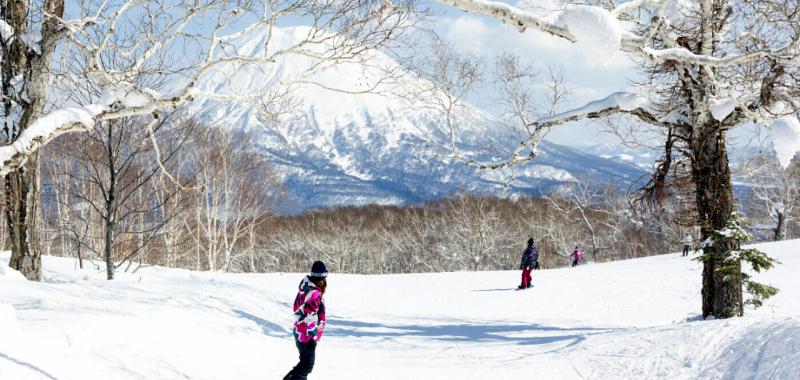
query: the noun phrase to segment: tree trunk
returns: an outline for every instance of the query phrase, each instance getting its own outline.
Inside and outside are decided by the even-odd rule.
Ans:
[[[14,100],[21,109],[19,120],[12,120],[11,125],[6,122],[4,131],[10,142],[14,141],[31,123],[43,114],[54,51],[59,40],[60,20],[64,12],[64,0],[47,0],[43,5],[46,12],[52,16],[45,19],[42,24],[41,38],[38,55],[17,39],[13,39],[3,57],[3,88],[5,117],[7,121],[12,106],[8,96],[13,93]],[[17,171],[6,176],[6,217],[12,242],[11,247],[12,253],[9,266],[21,272],[28,280],[41,281],[41,255],[37,233],[39,208],[39,165],[38,154],[30,157],[29,161]],[[28,31],[29,2],[21,1],[12,1],[7,4],[5,17],[18,35]],[[17,91],[10,88],[10,78],[22,77],[26,82],[25,97],[18,96]]]
[[[734,263],[736,275],[721,275],[718,270],[724,265],[729,267],[731,263],[725,263],[726,257],[730,251],[737,248],[738,244],[734,239],[721,238],[713,232],[725,229],[734,210],[731,177],[725,143],[725,133],[714,126],[696,129],[702,131],[714,131],[705,136],[700,136],[693,141],[692,146],[693,155],[692,174],[696,192],[696,206],[700,220],[703,239],[714,236],[714,245],[704,247],[704,255],[707,259],[704,263],[702,286],[702,317],[727,318],[742,314],[742,300],[741,267],[739,262]]]
[[[113,152],[111,150],[112,141],[111,137],[112,129],[108,127],[108,132],[109,138],[107,155],[109,162],[108,168],[109,170],[109,184],[107,192],[104,196],[106,197],[104,221],[104,257],[106,265],[107,280],[113,280],[114,276],[115,266],[112,255],[112,250],[114,242],[114,233],[117,215],[117,184],[116,169]]]
[[[776,211],[777,215],[777,222],[776,227],[774,232],[774,236],[773,240],[775,241],[779,241],[783,239],[783,232],[785,219],[785,215],[783,211],[779,210]]]
[[[79,266],[80,269],[84,269],[84,264],[83,259],[80,242],[79,241],[76,245],[77,251],[77,255]]]
[[[113,221],[107,218],[105,223],[104,244],[104,259],[106,264],[107,280],[112,280],[114,276],[115,265],[112,256],[113,235],[114,225]]]
[[[38,167],[38,155],[34,154],[23,168],[6,176],[6,208],[5,212],[11,240],[11,255],[9,266],[23,274],[28,280],[41,281],[41,254],[37,235],[39,186]]]

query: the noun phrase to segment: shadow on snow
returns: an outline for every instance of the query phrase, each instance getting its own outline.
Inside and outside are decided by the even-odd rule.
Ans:
[[[581,342],[591,335],[620,331],[623,329],[603,328],[566,328],[547,326],[536,324],[502,324],[480,323],[462,323],[427,326],[421,325],[402,325],[362,322],[338,319],[328,319],[327,324],[326,335],[345,337],[367,337],[388,339],[403,337],[422,338],[450,342],[472,342],[481,343],[492,342],[509,343],[521,345],[546,345],[560,343],[566,343],[553,351],[565,349]]]
[[[262,329],[262,333],[267,336],[283,338],[291,334],[286,328],[277,324],[264,319],[257,316],[241,310],[235,309],[231,311],[236,315],[242,318],[247,319],[254,322]]]
[[[27,362],[22,361],[9,356],[4,353],[0,352],[0,357],[22,367],[28,368],[28,369],[41,375],[49,379],[56,380],[58,379],[47,372]]]

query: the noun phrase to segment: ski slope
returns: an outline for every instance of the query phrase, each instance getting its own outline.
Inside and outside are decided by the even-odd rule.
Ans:
[[[760,245],[784,264],[760,278],[781,288],[781,293],[757,311],[747,310],[744,318],[714,321],[700,321],[700,264],[674,254],[612,263],[585,265],[578,268],[534,271],[534,289],[523,291],[509,290],[519,282],[519,272],[471,272],[395,275],[348,275],[331,273],[327,298],[328,326],[317,351],[317,361],[311,379],[515,379],[521,377],[546,379],[798,379],[800,369],[800,240]],[[301,274],[223,274],[150,267],[133,274],[122,274],[112,282],[103,281],[103,270],[76,270],[74,259],[44,258],[45,282],[33,283],[18,279],[19,273],[0,270],[0,379],[280,379],[297,361],[291,334],[291,305]],[[8,253],[2,253],[0,259],[7,263]]]

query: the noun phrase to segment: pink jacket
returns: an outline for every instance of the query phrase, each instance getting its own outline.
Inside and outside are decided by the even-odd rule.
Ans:
[[[576,259],[574,260],[580,261],[582,256],[582,251],[581,253],[580,249],[575,249],[570,256],[570,257]]]
[[[321,290],[316,287],[306,276],[301,282],[299,286],[299,290],[294,303],[293,308],[295,319],[293,332],[296,339],[302,343],[306,343],[311,340],[320,341],[325,325],[325,307]]]

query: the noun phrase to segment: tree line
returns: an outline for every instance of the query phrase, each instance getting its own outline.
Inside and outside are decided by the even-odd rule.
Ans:
[[[541,268],[567,267],[573,246],[581,246],[589,260],[599,262],[639,257],[677,250],[687,231],[699,239],[689,194],[673,194],[673,200],[657,211],[638,211],[630,205],[631,195],[610,184],[601,187],[577,184],[564,191],[540,197],[500,198],[459,193],[442,200],[409,206],[352,206],[315,209],[296,215],[277,215],[272,211],[284,192],[266,156],[258,150],[257,137],[250,132],[206,125],[176,113],[167,116],[150,129],[136,117],[104,122],[87,134],[63,135],[47,146],[41,157],[41,221],[34,233],[42,240],[43,254],[74,258],[78,267],[105,269],[109,280],[119,271],[135,271],[142,266],[157,265],[208,271],[254,272],[304,271],[311,260],[325,259],[337,273],[395,273],[515,269],[524,241],[533,236],[539,249]],[[800,208],[795,207],[800,189],[797,161],[784,170],[772,155],[767,153],[755,156],[739,166],[749,190],[740,192],[740,202],[751,218],[762,240],[800,237]],[[3,222],[0,243],[6,250],[11,244],[7,220]]]

